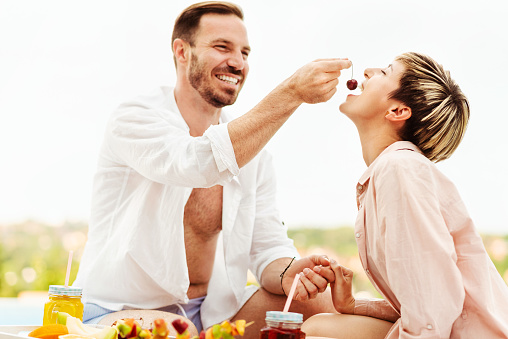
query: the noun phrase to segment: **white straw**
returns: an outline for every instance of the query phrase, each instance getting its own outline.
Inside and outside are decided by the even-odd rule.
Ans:
[[[69,255],[67,269],[65,281],[65,286],[66,288],[68,287],[70,272],[72,260],[73,253],[72,249],[69,253]]]
[[[294,294],[300,277],[300,274],[296,274],[290,290],[283,312],[288,312]]]

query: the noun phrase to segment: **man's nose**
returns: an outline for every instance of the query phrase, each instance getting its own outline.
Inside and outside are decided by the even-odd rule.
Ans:
[[[238,70],[242,70],[245,67],[246,61],[242,52],[241,51],[237,51],[231,53],[227,61],[228,65],[229,66],[234,68]]]

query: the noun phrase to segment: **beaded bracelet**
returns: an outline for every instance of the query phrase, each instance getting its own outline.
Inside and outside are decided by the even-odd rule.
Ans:
[[[293,261],[294,261],[296,257],[293,257],[289,264],[288,265],[280,275],[281,279],[281,287],[283,291],[284,295],[288,296],[287,295],[283,287],[282,282],[284,275],[291,265]]]

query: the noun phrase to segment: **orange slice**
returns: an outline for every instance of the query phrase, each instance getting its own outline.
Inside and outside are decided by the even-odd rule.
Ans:
[[[47,325],[44,325],[40,327],[37,328],[28,334],[29,337],[33,337],[43,339],[58,339],[59,336],[68,334],[68,331],[67,326],[60,324],[51,324]]]

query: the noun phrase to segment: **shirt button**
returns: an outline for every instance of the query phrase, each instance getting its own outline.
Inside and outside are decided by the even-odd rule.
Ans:
[[[356,233],[355,236],[357,238],[361,237],[360,236],[360,233]]]
[[[370,274],[370,273],[369,269],[366,269],[366,272],[369,276]]]
[[[363,188],[363,186],[362,185],[358,185],[357,189],[359,190],[357,191],[361,191]]]
[[[427,329],[432,330],[433,328],[433,326],[429,324],[428,326],[427,324]]]

